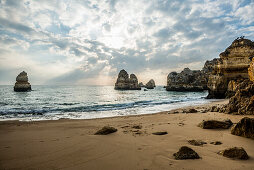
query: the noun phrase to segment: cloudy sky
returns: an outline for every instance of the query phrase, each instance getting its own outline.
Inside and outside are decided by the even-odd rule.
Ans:
[[[157,84],[165,85],[167,74],[172,71],[179,71],[186,67],[193,69],[201,69],[205,61],[217,57],[236,38],[243,35],[249,39],[254,40],[254,0],[145,0],[58,0],[33,0],[0,0],[0,84],[13,84],[18,73],[24,70],[28,72],[30,83],[35,84],[113,85],[119,71],[124,68],[129,73],[135,73],[140,81],[147,82],[152,77]]]

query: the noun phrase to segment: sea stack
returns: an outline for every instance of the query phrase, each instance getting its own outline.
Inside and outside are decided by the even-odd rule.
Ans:
[[[129,76],[127,72],[124,69],[119,72],[117,80],[115,84],[115,89],[118,90],[141,90],[141,88],[138,84],[138,79],[135,74],[131,74],[129,78]]]
[[[156,88],[155,83],[156,82],[152,79],[150,80],[149,81],[145,86],[147,89],[154,89],[155,86]]]
[[[26,72],[24,71],[20,73],[16,78],[16,82],[14,87],[14,91],[18,92],[22,92],[31,91],[31,86],[29,82],[28,81],[28,77]]]
[[[220,59],[219,59],[217,64],[215,65],[213,70],[212,75],[209,76],[208,86],[209,92],[207,98],[221,98],[230,97],[235,94],[231,92],[234,91],[235,88],[231,86],[238,83],[237,82],[242,81],[249,78],[248,71],[248,69],[250,65],[250,60],[254,55],[254,42],[243,37],[239,38],[235,39],[232,43],[225,51],[220,54]]]

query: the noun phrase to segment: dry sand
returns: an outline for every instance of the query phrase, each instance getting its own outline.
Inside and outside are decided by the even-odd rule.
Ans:
[[[188,113],[170,114],[165,112],[157,114],[109,118],[86,120],[64,120],[52,121],[30,122],[20,122],[14,121],[0,122],[0,169],[84,169],[91,170],[95,169],[110,170],[128,170],[189,169],[216,170],[237,169],[254,170],[254,140],[241,137],[230,134],[230,129],[226,130],[208,130],[197,127],[197,124],[206,119],[215,119],[222,120],[227,118],[231,119],[233,123],[237,123],[244,116],[223,114],[215,112],[201,113]],[[251,158],[248,160],[233,160],[217,154],[217,152],[228,147],[235,147],[243,147]],[[188,146],[195,150],[202,158],[198,160],[175,160],[173,154],[182,146]],[[110,125],[118,129],[117,132],[106,136],[92,135],[99,129],[106,125]],[[208,143],[202,146],[192,146],[186,141],[191,139],[199,139]],[[192,107],[200,110],[212,105],[225,103],[227,100],[213,103],[206,105]],[[158,131],[167,131],[168,135],[159,136],[151,134]],[[209,143],[214,140],[222,141],[223,145],[213,145]],[[142,129],[135,129],[131,127],[135,125],[141,125]]]

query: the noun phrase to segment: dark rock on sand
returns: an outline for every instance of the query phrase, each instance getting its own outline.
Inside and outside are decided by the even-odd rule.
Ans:
[[[241,147],[232,147],[234,148],[229,148],[219,152],[218,154],[223,155],[225,157],[236,159],[246,160],[250,158],[249,157],[245,150]]]
[[[118,130],[116,128],[108,126],[104,126],[104,127],[96,132],[95,135],[107,135],[115,132]]]
[[[207,144],[207,143],[201,140],[188,140],[188,143],[192,144],[190,145],[199,146],[203,146],[203,144]]]
[[[135,125],[133,126],[132,127],[132,128],[137,129],[142,129],[142,126],[140,125]]]
[[[29,82],[28,81],[28,77],[26,72],[24,71],[20,73],[16,78],[16,82],[14,87],[14,91],[17,92],[22,92],[31,91],[31,86]]]
[[[214,142],[210,142],[210,144],[217,145],[221,145],[223,143],[219,141],[212,141]]]
[[[198,154],[192,149],[186,146],[182,146],[177,153],[174,153],[173,155],[177,161],[178,160],[193,159],[198,159],[200,158]]]
[[[157,132],[151,133],[154,135],[164,135],[169,134],[165,131],[161,131],[163,132]]]
[[[231,133],[231,134],[244,137],[249,138],[250,138],[254,139],[254,118],[250,118],[246,117],[244,118],[243,118],[232,128]]]
[[[230,128],[233,124],[231,120],[227,119],[229,120],[222,121],[214,120],[203,120],[203,122],[201,122],[198,126],[204,129],[226,129]]]
[[[197,113],[198,111],[196,109],[192,108],[188,110],[187,109],[186,113]]]

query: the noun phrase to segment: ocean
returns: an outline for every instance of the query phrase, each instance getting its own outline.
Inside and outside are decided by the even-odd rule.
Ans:
[[[204,99],[207,95],[207,91],[201,92],[167,92],[162,86],[158,86],[154,89],[149,89],[148,91],[140,90],[132,90],[124,91],[114,90],[114,86],[56,86],[36,85],[32,86],[32,92],[13,92],[13,86],[1,86],[0,88],[0,121],[9,120],[31,121],[46,120],[55,120],[63,118],[76,119],[88,119],[108,117],[131,115],[149,114],[163,111],[167,111],[185,106],[195,105],[208,103],[210,100]]]

